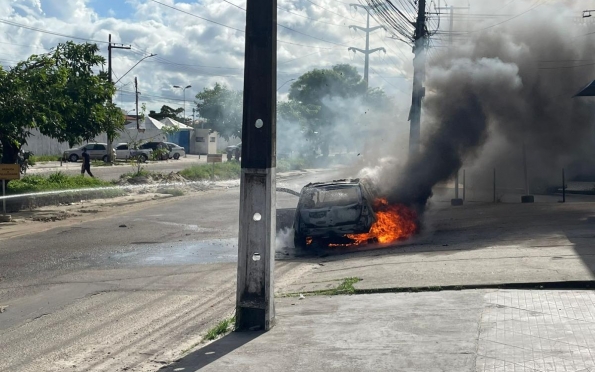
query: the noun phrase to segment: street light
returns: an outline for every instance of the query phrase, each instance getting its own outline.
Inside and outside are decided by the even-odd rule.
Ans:
[[[296,80],[295,78],[293,79],[291,79],[283,83],[277,90],[277,92],[285,85],[289,82]]]
[[[184,99],[184,124],[186,124],[186,120],[185,105],[185,91],[187,88],[191,88],[191,85],[187,85],[187,86],[182,88],[181,86],[175,85],[172,87],[175,88],[183,89]]]
[[[151,54],[142,58],[125,73],[113,84],[116,84],[123,78],[139,64],[144,60],[152,57],[157,56],[157,54]]]

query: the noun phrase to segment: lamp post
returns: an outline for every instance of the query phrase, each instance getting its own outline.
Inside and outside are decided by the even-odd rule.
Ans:
[[[172,86],[175,88],[183,89],[184,101],[184,122],[187,122],[186,121],[185,104],[185,92],[187,88],[191,88],[191,85],[187,85],[186,87],[182,87],[177,85]],[[183,123],[185,124],[187,123]]]

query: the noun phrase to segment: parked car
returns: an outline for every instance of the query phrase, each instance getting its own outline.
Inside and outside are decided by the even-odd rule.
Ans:
[[[240,142],[239,144],[235,145],[231,145],[226,147],[227,160],[231,160],[235,156],[237,161],[238,160],[239,160],[241,156],[242,143]]]
[[[169,150],[169,158],[173,158],[173,159],[177,160],[181,157],[183,157],[186,155],[185,150],[183,147],[171,142],[164,142],[164,143],[167,147]]]
[[[152,157],[153,150],[149,149],[135,149],[127,143],[120,143],[115,147],[116,155],[116,159],[124,159],[124,160],[136,157],[142,162],[145,162]]]
[[[83,148],[86,148],[89,155],[91,159],[100,159],[106,162],[109,160],[107,148],[107,143],[90,143],[79,147],[66,150],[63,154],[63,160],[73,162],[77,162],[82,156]],[[116,159],[116,153],[115,149],[112,149],[113,153],[113,158]]]
[[[376,219],[372,206],[373,198],[366,185],[358,179],[307,184],[302,190],[295,214],[294,225],[294,242],[296,248],[306,248],[309,241],[313,242],[320,239],[329,239],[343,237],[347,234],[357,234],[368,233]]]
[[[162,149],[164,149],[164,151],[162,155],[161,153],[159,160],[167,160],[169,157],[169,151],[170,151],[166,144],[163,142],[158,142],[152,141],[154,142],[147,142],[139,146],[139,149],[144,150],[149,150],[149,149],[153,151],[153,153],[156,153]]]

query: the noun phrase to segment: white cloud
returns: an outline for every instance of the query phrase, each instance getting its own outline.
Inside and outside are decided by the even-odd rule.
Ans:
[[[120,82],[127,85],[116,99],[126,109],[132,108],[134,100],[132,81],[138,75],[142,94],[141,101],[146,102],[149,109],[159,109],[162,104],[182,107],[182,93],[171,86],[192,84],[186,93],[187,109],[195,94],[205,87],[220,82],[237,89],[242,89],[244,37],[243,33],[182,13],[148,0],[127,0],[125,4],[135,10],[122,20],[114,17],[122,0],[105,0],[113,12],[102,18],[92,8],[93,2],[82,0],[20,0],[18,8],[14,0],[0,0],[0,10],[11,21],[37,28],[95,40],[107,41],[110,33],[114,42],[132,45],[133,50],[113,50],[113,69],[117,80],[147,53],[156,53],[157,57],[149,58],[142,62]],[[313,68],[328,68],[337,63],[352,63],[363,75],[363,56],[349,54],[347,46],[365,47],[363,32],[355,34],[346,27],[350,24],[365,25],[365,17],[350,10],[348,5],[337,0],[313,0],[320,8],[305,0],[279,0],[279,7],[290,11],[278,10],[278,23],[296,31],[278,27],[278,60],[278,85]],[[410,69],[411,60],[407,60],[402,56],[412,57],[410,47],[385,38],[381,31],[371,35],[371,47],[386,47],[388,56],[373,55],[370,63],[374,71],[370,75],[371,86],[381,86],[391,95],[401,94],[396,90],[410,92],[410,83],[402,79],[394,79]],[[6,59],[0,62],[7,66],[34,53],[39,53],[69,39],[62,37],[28,30],[0,23],[0,42],[4,48]],[[219,0],[175,2],[171,0],[159,1],[195,15],[241,30],[245,28],[245,11]],[[229,0],[245,9],[245,1]],[[107,44],[101,43],[102,53],[107,56]],[[288,83],[280,93],[287,92]],[[179,101],[171,101],[162,97],[173,98]]]

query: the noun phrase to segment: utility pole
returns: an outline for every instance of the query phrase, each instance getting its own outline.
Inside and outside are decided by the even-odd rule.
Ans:
[[[134,81],[135,85],[135,95],[136,115],[136,123],[137,131],[140,131],[139,117],[138,98],[139,94],[138,89],[138,80],[136,76],[135,77]]]
[[[365,50],[360,49],[355,47],[349,47],[347,51],[359,52],[365,55],[364,79],[367,89],[369,82],[369,55],[379,51],[386,53],[386,49],[382,47],[369,50],[369,37],[370,33],[378,29],[382,29],[386,30],[385,26],[377,26],[370,28],[370,11],[373,7],[357,4],[349,4],[356,9],[361,8],[365,10],[367,14],[367,24],[366,28],[354,25],[350,25],[349,28],[356,30],[358,29],[366,33],[366,43]]]
[[[112,44],[111,34],[109,34],[108,53],[108,77],[110,84],[113,83],[112,74],[112,49],[131,49],[131,46],[118,45]],[[108,143],[108,147],[107,151],[108,151],[109,162],[112,163],[114,162],[112,151],[113,153],[113,142],[114,138],[109,138],[111,137],[108,133],[108,137],[107,139]],[[112,103],[112,97],[110,97],[110,103]],[[138,114],[138,106],[137,108],[137,116]]]
[[[414,68],[414,74],[412,96],[412,103],[409,115],[410,127],[409,152],[410,156],[417,154],[419,150],[420,134],[421,110],[422,101],[425,95],[425,88],[423,85],[426,75],[425,67],[426,61],[427,34],[425,9],[426,5],[426,0],[419,0],[418,7],[418,13],[417,20],[415,24],[414,44],[413,51],[415,55],[413,60]]]
[[[276,233],[276,142],[276,94],[277,0],[247,0],[245,38],[244,96],[243,105],[240,202],[236,314],[236,329],[245,331],[252,330],[269,330],[274,324],[274,248]]]

